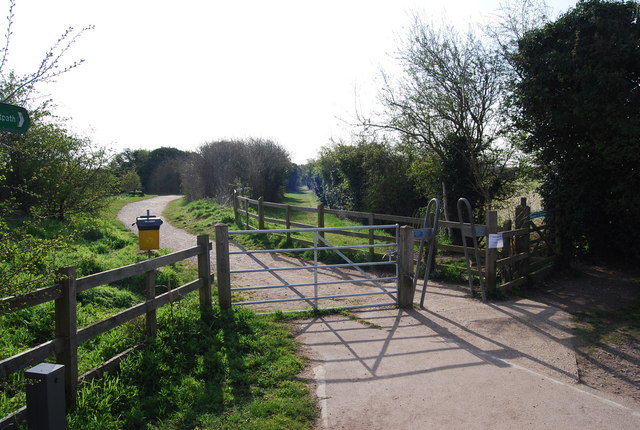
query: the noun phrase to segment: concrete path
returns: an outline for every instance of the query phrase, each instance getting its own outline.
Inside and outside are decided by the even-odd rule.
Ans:
[[[306,377],[313,382],[321,410],[317,429],[640,429],[640,404],[597,391],[578,383],[578,378],[569,315],[555,308],[527,300],[518,300],[485,304],[466,298],[461,290],[453,286],[437,285],[428,289],[425,309],[404,311],[397,309],[356,312],[357,320],[340,316],[331,316],[296,322],[297,335],[312,363]]]
[[[354,319],[341,316],[330,316],[295,322],[296,337],[311,360],[306,376],[314,388],[320,407],[320,415],[316,428],[321,429],[635,429],[640,428],[640,405],[630,400],[603,393],[579,384],[569,315],[554,307],[524,299],[484,304],[468,298],[464,287],[435,283],[428,288],[425,309],[402,310],[391,308],[357,312]],[[165,204],[178,196],[165,196],[128,205],[118,216],[128,226],[149,207],[154,215],[160,214]],[[195,246],[195,237],[166,223],[162,225],[161,246],[176,250]],[[233,280],[242,285],[269,281],[246,276]],[[291,264],[298,260],[275,256],[269,264]],[[245,260],[234,264],[257,264],[243,256]],[[342,272],[326,276],[344,277]]]

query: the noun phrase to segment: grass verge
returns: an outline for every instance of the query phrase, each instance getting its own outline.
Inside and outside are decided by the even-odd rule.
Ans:
[[[243,429],[310,428],[315,415],[315,406],[306,386],[297,376],[306,362],[297,353],[298,347],[286,325],[273,318],[258,316],[246,309],[223,312],[215,308],[212,323],[204,324],[200,319],[197,292],[158,310],[159,328],[157,337],[148,340],[143,335],[144,319],[140,318],[110,331],[82,345],[79,351],[80,374],[140,342],[146,345],[124,359],[119,372],[82,385],[75,405],[67,415],[68,429],[210,428],[214,429],[239,428]],[[52,256],[57,266],[76,265],[79,277],[146,259],[146,254],[138,253],[136,237],[115,219],[120,206],[140,198],[114,199],[99,217],[72,217],[64,223],[51,221],[34,229],[32,234],[43,236],[72,231],[73,243]],[[0,359],[11,356],[54,337],[54,306],[52,302],[0,316]],[[84,327],[142,301],[144,278],[139,277],[85,291],[78,296],[78,327]],[[22,371],[0,381],[0,416],[5,416],[25,404],[25,379]],[[177,264],[158,270],[156,282],[160,289],[178,286],[195,278],[197,274],[192,266]]]

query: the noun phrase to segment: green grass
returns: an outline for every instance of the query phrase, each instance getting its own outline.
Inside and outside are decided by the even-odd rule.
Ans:
[[[188,202],[184,199],[171,201],[164,214],[173,224],[194,234],[209,234],[213,239],[216,223],[223,222],[228,224],[230,230],[245,230],[244,219],[239,225],[234,222],[233,208],[223,206],[211,200],[201,200]],[[466,269],[464,258],[458,255],[438,259],[440,264],[431,272],[430,280],[455,283],[466,283]],[[249,248],[273,249],[300,248],[309,246],[294,240],[287,241],[284,235],[262,235],[256,235],[235,237],[240,243]],[[316,196],[308,189],[301,192],[285,194],[283,204],[311,207],[316,207],[318,203]],[[369,240],[328,233],[324,236],[332,245],[345,246],[368,244]],[[302,211],[290,210],[291,221],[317,226],[317,214]],[[332,214],[325,214],[325,227],[342,227],[362,225],[353,220],[340,218]],[[318,260],[327,263],[342,263],[345,261],[333,251],[319,251]],[[347,253],[354,262],[372,261],[369,249],[365,249]],[[265,217],[270,218],[285,219],[285,210],[281,209],[265,207]],[[313,242],[313,233],[296,233],[291,235],[293,239],[301,239]],[[381,261],[384,253],[389,250],[385,248],[378,248],[374,257],[374,261]],[[314,258],[313,251],[295,253],[296,256],[310,260]],[[265,229],[283,229],[284,225],[266,222]],[[438,240],[443,243],[449,242],[444,234],[440,234]],[[257,229],[257,220],[250,219],[251,225]],[[376,231],[377,235],[389,234],[389,231]],[[256,213],[255,208],[250,208],[251,212]]]
[[[230,230],[247,230],[244,219],[239,224],[235,223],[232,208],[223,206],[211,200],[201,200],[188,202],[184,199],[180,199],[170,202],[164,214],[172,224],[193,234],[208,234],[214,238],[215,225],[220,222],[228,224]],[[242,235],[234,238],[243,245],[252,248],[272,249],[279,248],[296,248],[309,247],[294,239],[301,239],[313,243],[313,233],[291,233],[292,240],[287,241],[284,234],[262,235]],[[309,207],[316,207],[318,202],[314,194],[308,190],[298,193],[287,193],[282,204],[300,205],[304,204]],[[326,232],[325,237],[331,244],[339,246],[347,246],[368,244],[368,239],[355,238]],[[318,215],[302,211],[291,210],[291,221],[316,226]],[[325,214],[325,227],[346,227],[360,224],[352,220],[340,218],[331,214]],[[345,262],[335,252],[327,251],[319,251],[319,260],[328,263]],[[372,261],[368,248],[357,252],[344,252],[356,262]],[[265,207],[265,217],[272,218],[285,219],[285,210]],[[389,250],[385,248],[378,248],[374,259],[380,262],[383,254]],[[266,222],[265,229],[283,229],[284,225]],[[308,259],[314,259],[313,252],[309,251],[304,253],[296,253],[296,256]],[[257,221],[250,219],[250,224],[257,229]],[[389,231],[375,231],[380,235],[389,234]],[[249,210],[255,213],[255,207]]]
[[[178,429],[191,428],[224,429],[309,429],[315,416],[315,405],[304,382],[296,377],[307,363],[297,354],[298,346],[287,327],[273,318],[259,316],[247,309],[236,309],[224,312],[215,307],[212,324],[200,322],[197,295],[191,294],[185,300],[173,305],[158,318],[162,328],[156,338],[150,340],[148,346],[125,359],[118,374],[101,379],[84,387],[73,413],[68,416],[69,429],[113,429],[138,428]]]
[[[196,292],[158,310],[159,329],[157,337],[146,341],[146,346],[125,358],[118,373],[100,378],[82,386],[75,406],[67,416],[68,429],[207,428],[261,428],[310,428],[315,415],[315,406],[306,386],[297,376],[305,363],[287,326],[273,317],[258,316],[246,308],[224,313],[216,308],[211,323],[205,324],[200,320],[198,296]],[[99,217],[72,217],[65,223],[51,221],[32,232],[45,237],[63,231],[75,231],[73,244],[52,257],[58,265],[77,265],[78,277],[148,258],[137,250],[137,238],[114,218],[121,206],[138,198],[114,199]],[[0,316],[0,359],[13,355],[54,337],[54,303],[49,303]],[[114,314],[143,300],[144,278],[134,278],[79,293],[78,327],[83,327]],[[144,321],[142,317],[108,332],[82,345],[79,350],[79,370],[81,374],[128,348],[144,340]],[[22,371],[0,381],[0,416],[5,416],[25,404],[25,379]],[[173,288],[197,277],[195,267],[179,264],[158,270],[156,282],[161,288]]]

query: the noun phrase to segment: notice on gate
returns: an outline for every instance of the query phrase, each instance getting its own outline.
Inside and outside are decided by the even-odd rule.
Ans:
[[[499,234],[489,234],[489,248],[503,248],[504,246],[504,241],[502,233],[497,233]]]

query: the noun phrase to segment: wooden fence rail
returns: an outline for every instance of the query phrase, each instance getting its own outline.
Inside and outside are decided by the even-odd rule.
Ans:
[[[205,321],[210,318],[212,310],[212,286],[213,278],[210,265],[210,252],[212,248],[208,235],[200,235],[197,239],[197,246],[187,249],[115,269],[76,279],[74,267],[63,268],[60,272],[62,281],[58,284],[38,290],[22,296],[0,299],[0,315],[13,312],[51,301],[55,301],[55,338],[21,353],[0,361],[0,379],[7,378],[10,374],[30,367],[52,356],[56,356],[56,362],[65,366],[65,389],[68,406],[74,404],[79,382],[89,380],[116,367],[125,355],[138,347],[131,348],[84,374],[78,376],[78,346],[141,315],[145,315],[147,336],[154,336],[157,329],[156,310],[161,307],[177,300],[192,291],[199,290],[201,316]],[[77,329],[77,293],[99,286],[143,274],[145,275],[146,293],[145,301],[86,327]],[[155,291],[155,271],[160,268],[196,256],[198,257],[198,279],[156,296]],[[15,423],[24,419],[26,408],[22,409],[0,420],[0,429],[11,428]]]
[[[484,268],[483,272],[489,293],[498,289],[507,289],[526,284],[541,277],[550,271],[555,253],[555,240],[549,236],[549,225],[537,224],[530,218],[531,212],[527,204],[526,199],[522,198],[514,213],[515,223],[507,219],[500,227],[495,210],[486,212],[485,224],[476,224],[476,229],[483,232],[485,239],[482,248],[481,260]],[[329,209],[320,204],[315,208],[266,202],[261,198],[254,200],[234,193],[233,205],[235,218],[238,223],[244,222],[247,228],[264,229],[266,222],[285,226],[286,230],[292,227],[310,228],[323,227],[325,214],[332,214],[340,217],[362,220],[363,224],[374,225],[376,221],[392,222],[404,225],[421,226],[423,218],[355,211]],[[299,223],[291,220],[292,211],[318,214],[316,225]],[[345,231],[335,233],[365,239],[372,245],[376,241],[390,241],[387,237],[377,235],[372,231],[368,235]],[[470,224],[441,220],[438,225],[442,229],[460,229],[464,231],[470,229]],[[487,247],[489,234],[501,234],[504,242],[503,249],[492,249]],[[463,246],[437,243],[437,249],[442,252],[464,254]],[[265,217],[264,212],[265,207],[284,210],[284,219]],[[310,246],[311,242],[286,234],[287,238]],[[534,258],[541,267],[531,270],[531,262]],[[257,227],[250,226],[249,219],[257,220]],[[538,216],[537,221],[546,219]],[[545,254],[546,260],[539,258]]]

